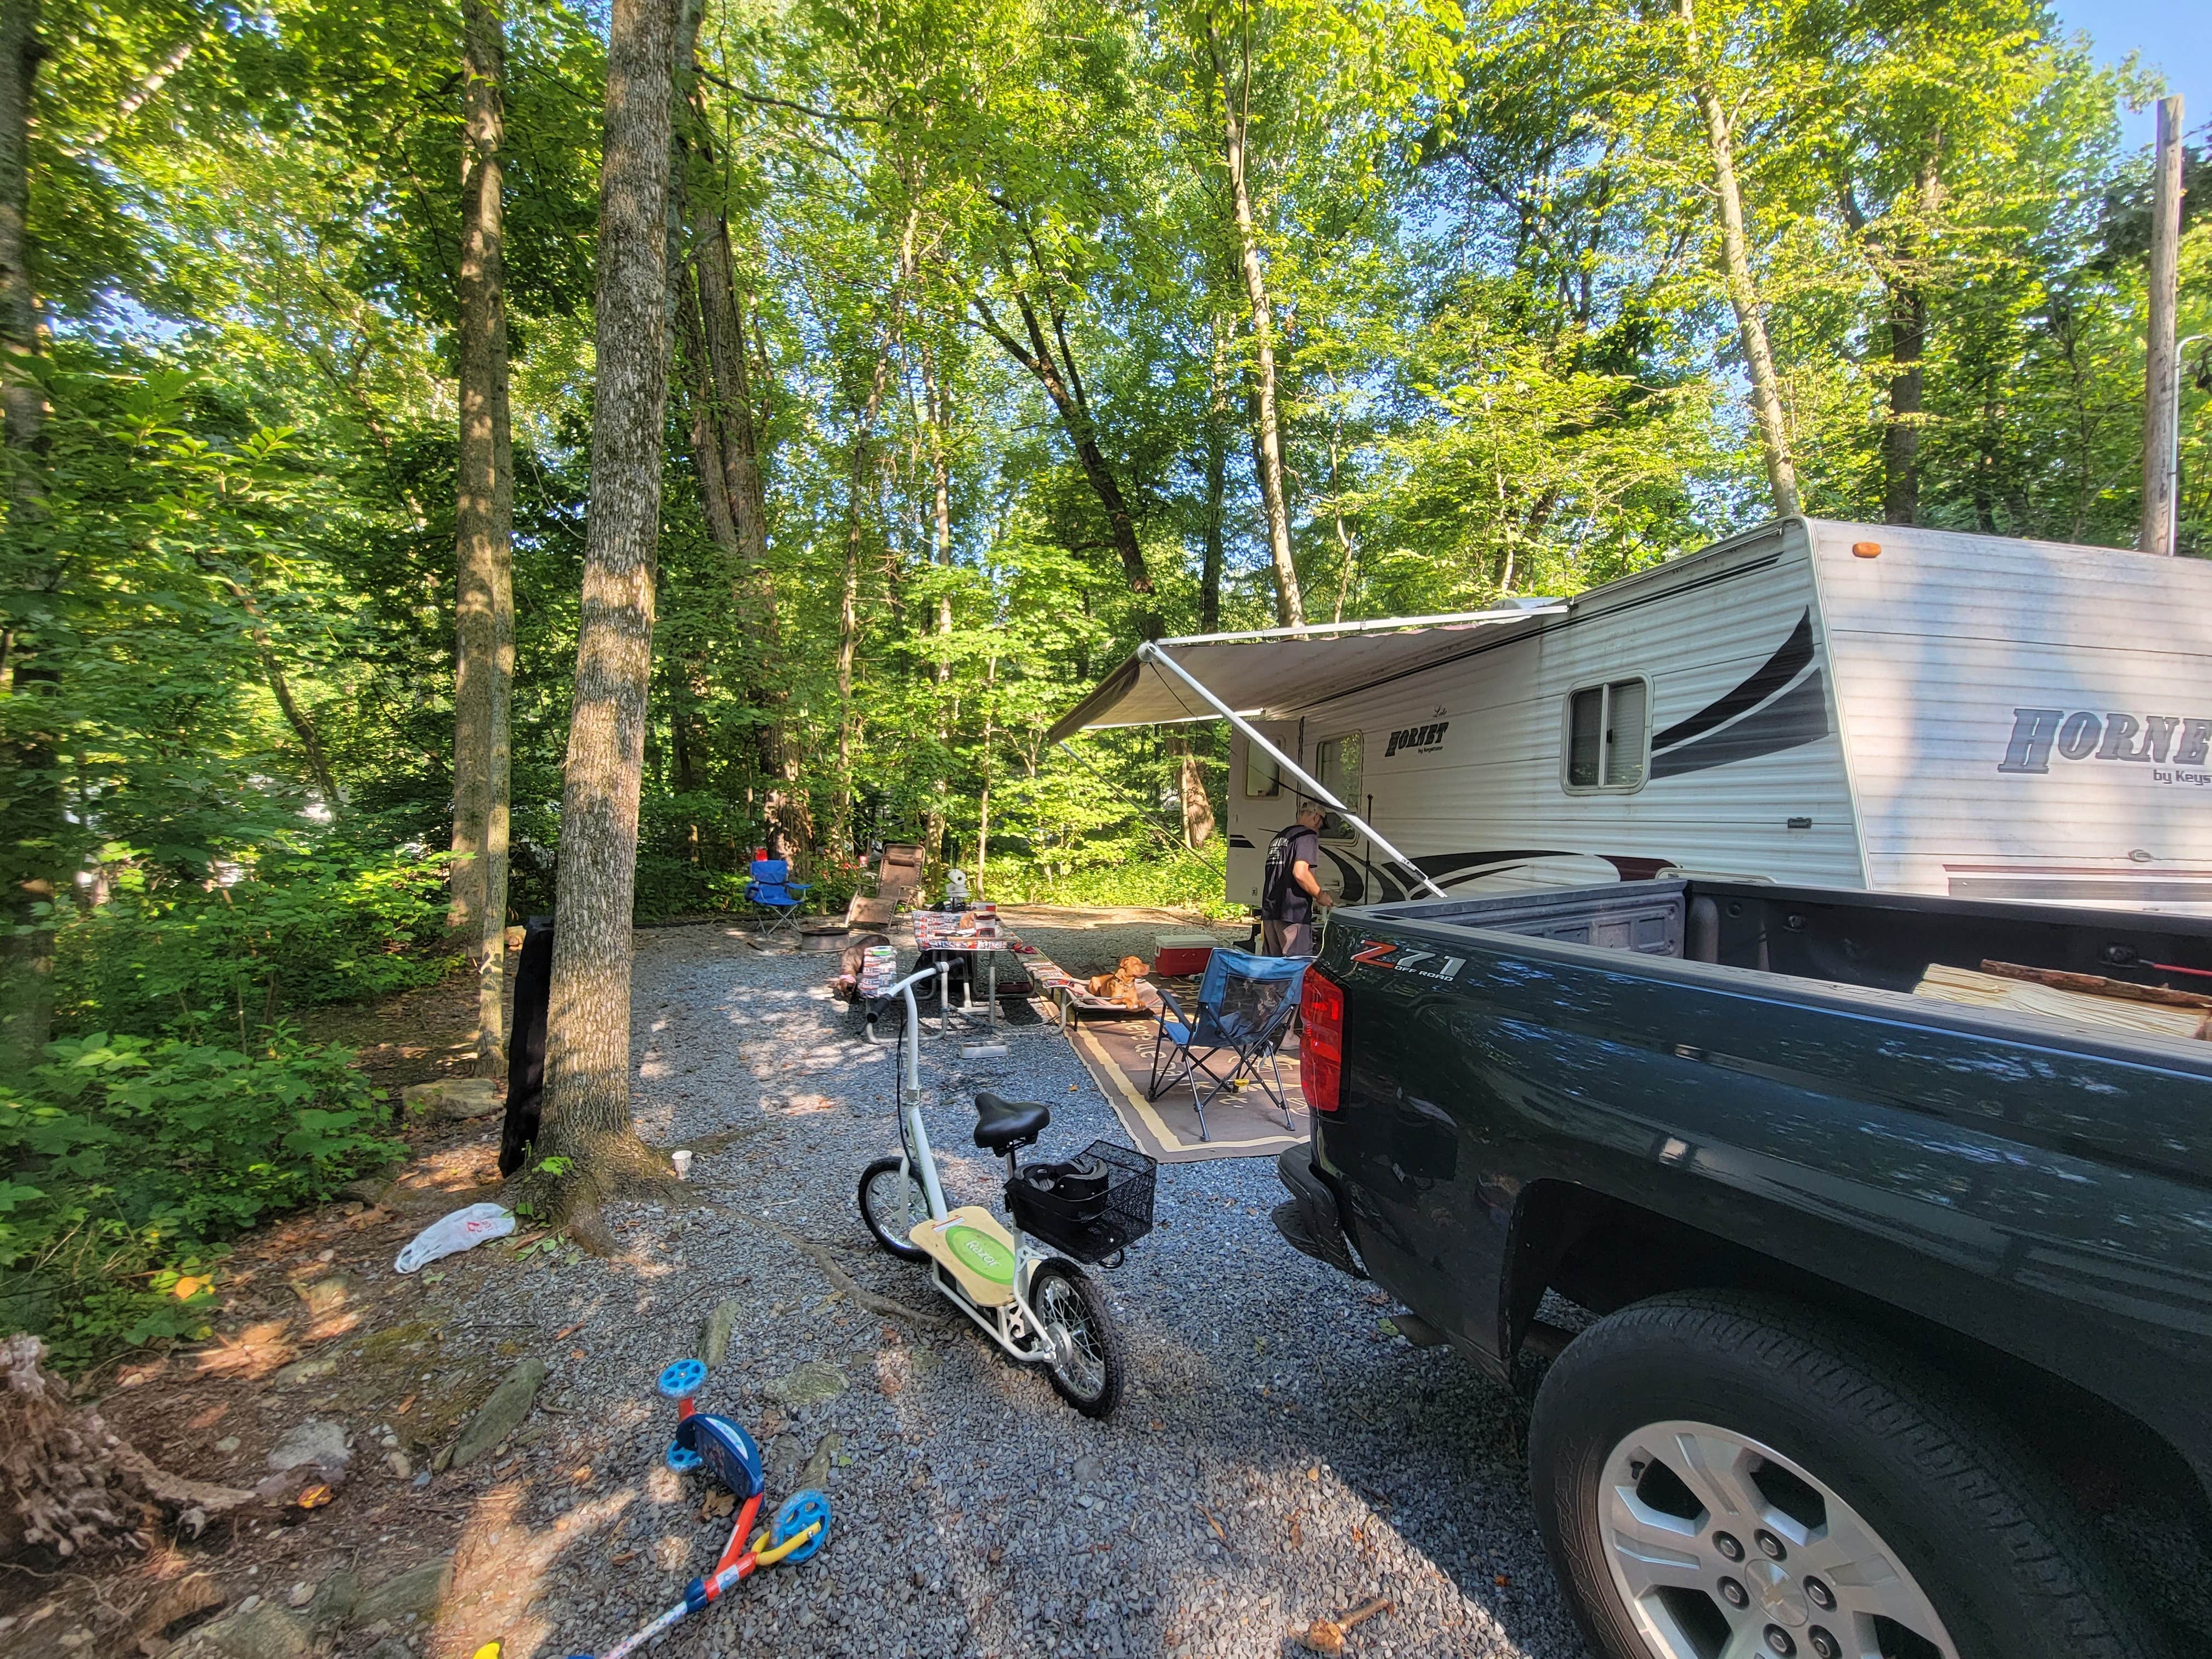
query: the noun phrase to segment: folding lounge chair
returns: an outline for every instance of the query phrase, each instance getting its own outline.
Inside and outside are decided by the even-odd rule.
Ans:
[[[755,860],[750,866],[750,875],[744,890],[744,896],[764,922],[760,937],[769,938],[781,932],[796,937],[795,920],[804,892],[812,884],[788,880],[788,864],[785,860]]]
[[[1156,1100],[1177,1081],[1189,1081],[1203,1139],[1207,1138],[1203,1107],[1223,1090],[1247,1078],[1266,1092],[1283,1115],[1286,1127],[1295,1127],[1283,1090],[1278,1049],[1300,1002],[1303,978],[1310,959],[1263,957],[1231,950],[1215,949],[1200,983],[1194,1018],[1185,1015],[1170,992],[1163,989],[1148,1099]],[[1273,1075],[1272,1085],[1260,1068],[1263,1060]]]

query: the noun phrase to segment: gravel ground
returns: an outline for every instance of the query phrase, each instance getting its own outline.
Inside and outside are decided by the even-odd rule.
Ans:
[[[638,1121],[647,1139],[671,1146],[734,1136],[694,1165],[694,1188],[717,1209],[625,1206],[610,1216],[626,1252],[608,1261],[541,1255],[474,1279],[454,1323],[564,1331],[541,1402],[556,1425],[506,1488],[479,1499],[433,1650],[459,1654],[498,1634],[513,1656],[602,1650],[673,1599],[711,1559],[728,1522],[699,1517],[703,1487],[658,1468],[673,1413],[651,1390],[660,1365],[697,1349],[702,1320],[724,1296],[738,1303],[730,1355],[700,1398],[755,1429],[781,1496],[807,1459],[826,1466],[836,1517],[830,1545],[812,1563],[767,1573],[655,1650],[673,1656],[1279,1656],[1290,1629],[1384,1595],[1393,1606],[1351,1639],[1358,1655],[1557,1656],[1582,1654],[1534,1535],[1515,1401],[1443,1350],[1417,1351],[1377,1330],[1389,1303],[1282,1244],[1267,1218],[1280,1194],[1266,1158],[1162,1167],[1156,1230],[1107,1280],[1125,1334],[1130,1384],[1110,1422],[1086,1421],[971,1328],[918,1324],[859,1309],[788,1236],[818,1241],[860,1288],[953,1318],[921,1271],[868,1245],[853,1201],[860,1167],[895,1145],[891,1048],[860,1043],[854,1018],[825,993],[834,957],[757,954],[725,929],[697,927],[641,935],[635,986]],[[926,1019],[926,1115],[951,1196],[994,1202],[998,1167],[968,1144],[975,1088],[1053,1103],[1055,1120],[1039,1151],[1064,1156],[1093,1138],[1126,1139],[1063,1039],[1044,1024],[1008,1030],[1008,1057],[965,1062]],[[1068,965],[1149,945],[1150,924],[1036,941]],[[811,1361],[836,1368],[830,1398],[799,1400],[793,1376]]]

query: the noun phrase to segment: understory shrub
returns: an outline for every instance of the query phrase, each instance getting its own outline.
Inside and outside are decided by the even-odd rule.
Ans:
[[[98,1033],[54,1042],[28,1078],[0,1085],[0,1330],[28,1329],[46,1338],[59,1364],[77,1368],[151,1339],[199,1334],[212,1308],[215,1265],[228,1239],[270,1212],[325,1199],[353,1174],[397,1158],[404,1149],[375,1133],[380,1091],[370,1089],[343,1048],[308,1047],[282,1026],[249,1052],[173,1038]]]
[[[325,848],[308,851],[266,851],[215,882],[153,878],[125,849],[105,863],[112,889],[106,902],[65,920],[57,938],[57,1026],[63,1030],[187,1034],[249,1046],[257,1032],[290,1011],[374,998],[441,980],[461,960],[444,937],[447,856],[396,850],[372,854]]]
[[[1243,916],[1246,909],[1224,899],[1225,837],[1218,836],[1195,852],[1136,842],[1121,847],[1097,842],[1063,854],[1060,863],[992,860],[988,872],[988,896],[1000,902],[1058,905],[1146,906],[1196,912],[1210,917]]]

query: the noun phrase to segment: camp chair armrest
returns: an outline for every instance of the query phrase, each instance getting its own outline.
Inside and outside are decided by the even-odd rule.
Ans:
[[[1162,1006],[1154,1012],[1164,1027],[1171,1019],[1175,1024],[1188,1030],[1193,1024],[1181,1008],[1171,993],[1164,987],[1154,986]]]

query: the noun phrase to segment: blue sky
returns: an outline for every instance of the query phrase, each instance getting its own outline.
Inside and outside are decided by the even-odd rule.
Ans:
[[[2212,118],[2212,8],[2203,0],[2056,0],[2055,9],[2067,32],[2088,34],[2100,63],[2118,65],[2132,51],[2139,51],[2146,65],[2163,72],[2168,90],[2185,98],[2185,131],[2201,135]],[[2122,115],[2127,143],[2136,146],[2148,145],[2153,134],[2153,115],[2149,110]]]

